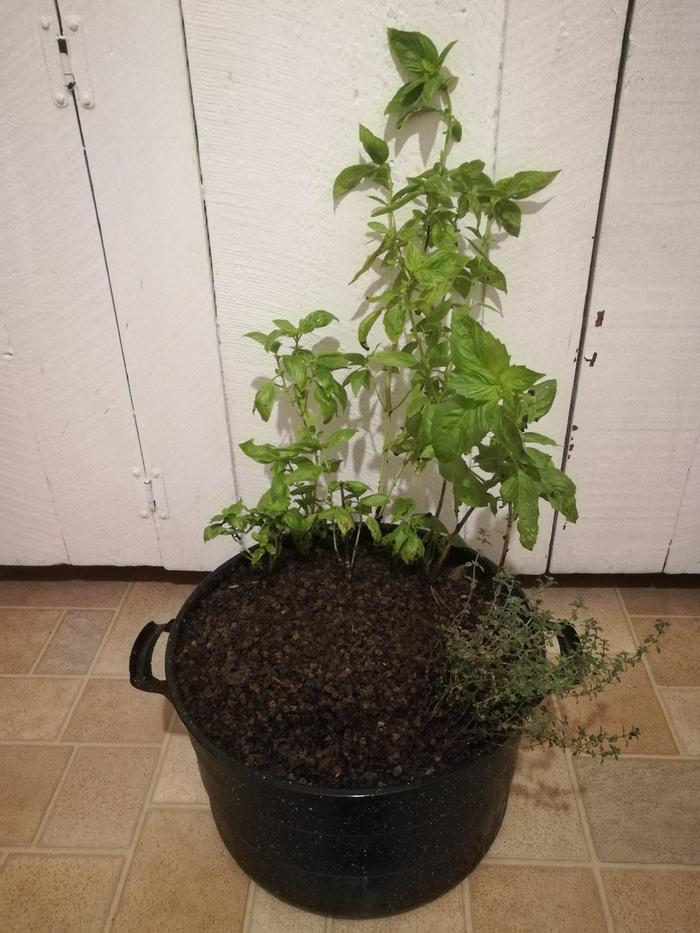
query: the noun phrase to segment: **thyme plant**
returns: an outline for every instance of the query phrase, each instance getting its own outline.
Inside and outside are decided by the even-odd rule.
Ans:
[[[548,413],[556,396],[556,381],[513,360],[507,348],[478,317],[498,310],[493,295],[507,292],[506,276],[493,260],[494,236],[520,236],[522,204],[552,183],[558,171],[525,170],[497,180],[488,176],[483,159],[453,160],[451,151],[462,139],[462,125],[453,112],[451,93],[457,80],[444,66],[454,41],[441,50],[423,33],[388,29],[389,47],[405,81],[385,107],[391,124],[399,128],[421,114],[433,114],[444,128],[437,160],[423,172],[400,181],[395,177],[386,141],[361,124],[358,137],[367,158],[340,171],[332,194],[337,201],[362,184],[371,188],[372,211],[367,225],[373,248],[351,281],[375,270],[381,281],[365,295],[371,309],[359,323],[357,349],[326,352],[314,345],[321,331],[338,319],[326,310],[312,311],[297,322],[276,318],[270,331],[248,333],[270,358],[272,374],[256,392],[254,406],[265,422],[282,400],[293,410],[295,425],[291,441],[277,445],[247,441],[239,446],[248,457],[270,468],[270,486],[254,507],[239,501],[214,516],[205,530],[205,540],[230,534],[254,563],[274,564],[286,542],[303,551],[318,537],[330,538],[350,574],[363,532],[406,564],[422,559],[431,575],[440,574],[452,546],[463,543],[462,530],[475,509],[505,510],[507,522],[500,564],[503,568],[513,527],[524,547],[532,550],[538,536],[539,500],[546,500],[570,522],[577,521],[575,486],[545,450],[556,442],[530,428]],[[543,695],[594,694],[641,658],[654,639],[634,653],[610,657],[595,625],[584,623],[579,649],[554,666],[543,657],[542,644],[559,633],[557,621],[519,596],[501,578],[497,584],[492,608],[469,633],[454,619],[444,631],[452,671],[444,701],[464,703],[475,729],[505,734],[529,721],[540,741],[609,754],[633,734],[592,736],[568,731],[538,704]],[[348,393],[374,396],[383,414],[378,486],[342,474],[343,454],[358,430],[341,424],[348,411]],[[398,492],[429,467],[438,472],[440,487],[434,512],[419,511],[413,498]]]

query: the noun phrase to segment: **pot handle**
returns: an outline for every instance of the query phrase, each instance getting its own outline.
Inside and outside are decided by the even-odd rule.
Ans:
[[[145,692],[158,693],[170,698],[166,681],[153,677],[151,664],[153,652],[157,641],[162,632],[169,632],[173,621],[172,619],[164,624],[157,624],[152,621],[148,622],[137,636],[131,651],[129,663],[129,673],[132,686]]]
[[[570,624],[566,623],[562,631],[557,637],[561,655],[571,655],[576,653],[580,647],[581,641],[574,627]]]

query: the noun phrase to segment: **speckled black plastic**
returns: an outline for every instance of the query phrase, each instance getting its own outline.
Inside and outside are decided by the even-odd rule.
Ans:
[[[149,624],[136,639],[131,660],[131,681],[137,688],[163,693],[171,699],[192,741],[215,821],[223,841],[243,870],[264,888],[292,905],[321,914],[355,919],[384,916],[409,910],[440,896],[465,878],[485,855],[496,836],[504,816],[517,756],[517,739],[433,777],[405,785],[375,790],[330,789],[287,782],[253,770],[217,748],[193,723],[183,703],[176,676],[175,658],[177,642],[186,630],[188,610],[207,590],[216,587],[223,573],[242,559],[235,557],[207,576],[186,601],[176,619],[167,627],[170,632],[166,653],[166,681],[157,681],[150,672],[150,658],[157,638],[166,627]]]

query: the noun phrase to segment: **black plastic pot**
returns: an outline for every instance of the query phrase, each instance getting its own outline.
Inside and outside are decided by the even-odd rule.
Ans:
[[[485,855],[496,836],[504,816],[517,755],[517,739],[435,776],[407,785],[374,790],[330,789],[287,782],[247,767],[215,746],[192,721],[178,687],[175,660],[178,641],[186,631],[188,611],[207,591],[216,587],[225,572],[243,558],[236,556],[208,575],[189,597],[176,618],[165,625],[147,624],[135,640],[130,659],[130,682],[139,689],[163,694],[171,700],[191,738],[216,825],[226,846],[241,868],[254,880],[276,896],[300,908],[326,915],[349,918],[379,917],[412,909],[441,895],[464,879]],[[166,681],[154,678],[150,662],[157,639],[164,631],[169,632],[165,663]]]

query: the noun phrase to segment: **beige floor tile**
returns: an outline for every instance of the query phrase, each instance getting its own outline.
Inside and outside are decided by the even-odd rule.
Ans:
[[[167,933],[201,933],[217,931],[236,933],[240,930],[244,914],[249,881],[222,845],[209,811],[159,810],[149,812],[139,840],[113,925],[113,933],[153,930],[154,918],[167,918]]]
[[[696,933],[700,925],[700,872],[649,870],[620,870],[604,869],[602,874],[615,924],[616,933],[642,933],[662,930],[666,933]]]
[[[681,744],[681,751],[688,755],[700,755],[700,689],[667,687],[660,689],[667,710],[670,716]]]
[[[663,636],[661,652],[651,650],[647,656],[652,675],[658,685],[671,686],[700,686],[700,617],[678,617],[669,619],[670,626]],[[654,619],[633,617],[631,621],[640,640],[653,631]]]
[[[129,681],[114,679],[90,679],[68,724],[64,737],[65,741],[120,743],[124,742],[143,743],[160,743],[164,737],[172,712],[170,702],[158,694],[147,694],[132,687]]]
[[[0,677],[0,740],[53,740],[57,738],[64,720],[69,711],[81,684],[80,679],[44,678],[38,677],[4,678]]]
[[[208,798],[201,779],[194,750],[187,735],[179,732],[171,734],[153,797],[155,803],[208,803]]]
[[[158,757],[158,748],[88,747],[78,749],[39,841],[40,845],[72,848],[126,848],[131,844],[132,838]]]
[[[0,609],[0,674],[21,674],[28,673],[59,620],[62,610],[46,609]]]
[[[24,854],[10,854],[0,872],[0,912],[3,933],[101,933],[116,887],[123,861],[120,856],[107,856]]]
[[[87,673],[112,618],[114,610],[100,610],[70,609],[66,613],[38,665],[36,673],[69,674],[83,674]]]
[[[579,758],[575,766],[597,854],[602,861],[627,862],[659,862],[693,864],[700,861],[700,762],[626,758],[602,763],[595,759]]]
[[[38,829],[45,810],[53,794],[70,756],[71,748],[65,747],[15,745],[0,746],[0,845],[29,845]]]
[[[623,587],[620,591],[629,615],[662,615],[666,613],[677,615],[700,615],[700,587],[685,588]]]
[[[544,606],[560,618],[571,619],[571,603],[577,599],[583,599],[585,607],[576,610],[580,621],[592,616],[599,623],[610,646],[610,651],[634,650],[635,644],[622,605],[614,587],[571,587],[555,586],[541,593]]]
[[[489,857],[548,859],[587,860],[588,853],[569,776],[564,754],[558,750],[529,749],[523,748],[519,755],[518,765],[511,789],[507,812],[501,830],[489,852]]]
[[[0,579],[0,606],[32,606],[110,608],[116,608],[128,584],[122,581],[90,581],[82,580],[36,581],[21,579]]]
[[[620,682],[607,687],[602,695],[593,699],[583,698],[578,700],[569,698],[562,705],[574,729],[581,725],[589,732],[597,732],[601,727],[612,734],[619,734],[636,726],[641,729],[641,736],[628,744],[620,743],[622,754],[677,754],[678,751],[646,671],[641,665],[622,673]]]
[[[152,620],[160,624],[176,616],[184,602],[194,588],[192,584],[179,584],[164,582],[135,582],[132,587],[95,665],[94,673],[128,676],[128,659],[135,638],[147,622]],[[159,642],[160,654],[165,643],[165,636]],[[159,669],[154,662],[154,671]]]
[[[469,878],[474,933],[604,933],[606,926],[594,876],[589,869],[530,866],[491,866],[482,864]]]
[[[324,917],[299,910],[279,900],[258,886],[256,886],[253,895],[254,899],[249,927],[249,933],[303,933],[324,933],[325,925]]]
[[[460,933],[464,932],[464,908],[460,884],[448,893],[434,901],[415,910],[382,919],[361,921],[334,920],[333,933],[396,933]]]

